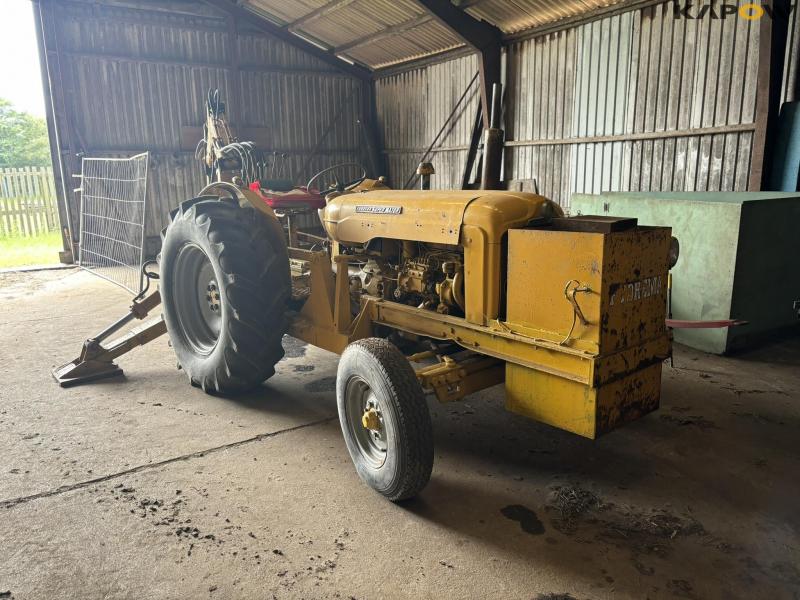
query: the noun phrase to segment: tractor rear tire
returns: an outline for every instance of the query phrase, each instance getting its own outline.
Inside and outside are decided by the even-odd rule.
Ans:
[[[393,344],[382,338],[368,338],[350,344],[343,353],[339,362],[336,387],[337,404],[340,422],[347,448],[359,476],[366,484],[392,501],[400,501],[417,495],[429,481],[433,464],[433,437],[431,420],[424,393],[408,360]]]
[[[160,289],[168,334],[179,363],[193,385],[201,387],[205,392],[229,395],[249,391],[273,375],[275,365],[283,356],[282,338],[287,329],[286,309],[291,290],[287,250],[280,228],[269,222],[269,218],[251,207],[241,207],[234,202],[205,196],[184,202],[172,214],[172,221],[164,233],[160,263]]]

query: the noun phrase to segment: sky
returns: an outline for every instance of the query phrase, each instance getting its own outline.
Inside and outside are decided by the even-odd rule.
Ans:
[[[0,0],[3,5],[3,18],[0,24],[0,96],[11,101],[17,110],[28,112],[43,117],[45,113],[41,76],[31,0]]]

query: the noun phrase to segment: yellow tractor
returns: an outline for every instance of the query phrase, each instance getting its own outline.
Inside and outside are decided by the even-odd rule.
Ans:
[[[230,182],[216,182],[175,210],[162,238],[159,290],[134,302],[130,315],[84,345],[82,356],[54,372],[63,385],[120,373],[112,359],[166,331],[179,363],[191,383],[212,394],[231,394],[253,389],[272,376],[281,357],[284,333],[340,355],[335,395],[343,435],[357,472],[369,486],[393,501],[415,496],[428,483],[433,463],[433,438],[426,393],[446,403],[494,385],[504,384],[507,409],[591,439],[654,410],[659,404],[662,362],[672,353],[666,322],[667,272],[676,259],[669,228],[638,226],[635,220],[603,217],[565,217],[557,204],[533,193],[484,190],[442,191],[388,189],[383,181],[362,178],[331,189],[319,214],[324,236],[310,234],[305,243],[288,244],[305,237],[287,231],[257,190]],[[161,301],[164,317],[115,343],[103,347],[102,340],[134,318],[142,318]]]

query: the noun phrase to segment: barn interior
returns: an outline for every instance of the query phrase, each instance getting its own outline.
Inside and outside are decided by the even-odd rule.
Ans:
[[[62,267],[0,271],[2,390],[0,394],[0,513],[0,598],[524,598],[540,600],[618,598],[795,598],[800,596],[799,478],[800,460],[800,283],[795,262],[800,250],[800,16],[787,0],[764,4],[684,4],[654,0],[296,0],[31,0],[46,106]],[[227,282],[232,286],[262,260],[262,218],[278,225],[268,243],[288,272],[286,320],[259,320],[276,305],[252,310],[261,330],[255,349],[231,342],[238,364],[253,364],[255,386],[232,372],[205,378],[180,347],[181,291],[192,264],[175,241],[185,220],[212,221],[220,204],[255,215],[230,226],[232,238],[208,236],[212,244],[246,245],[253,254]],[[408,448],[430,450],[428,472],[398,493],[381,491],[358,464],[359,433],[348,433],[344,373],[363,337],[399,347],[426,418],[409,437]],[[394,431],[387,401],[378,392],[354,418],[379,443]],[[531,210],[498,233],[495,256],[475,241],[481,201],[490,221],[504,211]],[[226,294],[219,271],[201,292],[212,312],[247,311]],[[616,341],[601,323],[622,317],[637,341]],[[282,350],[274,362],[265,348],[276,340]]]

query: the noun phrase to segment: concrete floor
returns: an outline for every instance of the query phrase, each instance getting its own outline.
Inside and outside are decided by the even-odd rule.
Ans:
[[[360,483],[350,463],[337,423],[333,387],[337,357],[287,338],[287,358],[260,391],[238,399],[213,398],[189,386],[164,338],[120,360],[128,377],[67,390],[56,387],[49,369],[77,354],[82,340],[125,311],[128,297],[110,285],[78,271],[0,275],[0,365],[0,598],[526,598],[800,598],[800,368],[800,341],[793,339],[730,360],[677,348],[675,369],[665,367],[662,409],[594,443],[502,411],[501,389],[493,389],[452,405],[431,404],[436,438],[436,462],[431,482],[419,499],[393,506]]]

